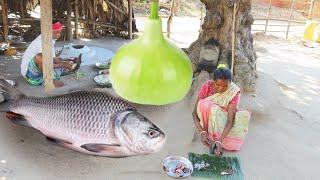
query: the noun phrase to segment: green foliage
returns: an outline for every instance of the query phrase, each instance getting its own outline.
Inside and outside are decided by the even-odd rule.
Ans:
[[[192,176],[203,177],[212,179],[229,180],[242,180],[244,179],[239,160],[237,157],[228,157],[224,156],[222,157],[218,157],[211,155],[203,154],[203,155],[191,153],[189,153],[189,159],[192,163],[194,168]],[[195,168],[195,164],[204,162],[202,163],[207,164],[208,164],[208,166],[199,170]],[[223,175],[224,172],[232,172],[231,175]]]

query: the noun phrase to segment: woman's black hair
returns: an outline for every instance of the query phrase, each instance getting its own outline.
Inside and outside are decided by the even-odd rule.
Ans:
[[[232,76],[231,72],[228,68],[224,67],[219,67],[221,68],[217,68],[214,73],[213,75],[213,79],[216,80],[220,79],[224,80],[228,80],[230,81],[232,80]]]

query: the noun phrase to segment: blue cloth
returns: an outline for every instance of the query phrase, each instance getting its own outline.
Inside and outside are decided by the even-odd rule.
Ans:
[[[43,84],[44,80],[42,71],[39,69],[34,60],[34,58],[33,58],[29,61],[28,70],[26,76],[27,77],[27,81],[29,84],[37,86]],[[61,68],[55,68],[53,74],[53,79],[55,80],[59,80],[60,78],[61,73],[62,75],[63,69]]]

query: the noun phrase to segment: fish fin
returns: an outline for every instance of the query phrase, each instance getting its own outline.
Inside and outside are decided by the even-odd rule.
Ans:
[[[118,148],[121,146],[118,144],[101,144],[89,143],[91,144],[87,144],[81,145],[81,148],[86,149],[86,150],[91,152],[98,153],[103,151],[118,152]]]
[[[20,98],[24,96],[25,96],[22,92],[15,87],[8,83],[4,77],[0,76],[0,91],[9,95],[9,98],[15,100]]]
[[[72,143],[68,141],[61,139],[53,137],[46,136],[46,139],[51,142],[64,146],[68,146],[73,144]]]
[[[6,112],[10,111],[9,107],[12,102],[13,101],[9,99],[5,99],[5,101],[0,103],[0,112]]]
[[[29,127],[33,127],[32,126],[26,118],[25,120],[25,117],[23,115],[19,114],[9,111],[10,112],[6,112],[6,117],[14,123],[20,125]]]

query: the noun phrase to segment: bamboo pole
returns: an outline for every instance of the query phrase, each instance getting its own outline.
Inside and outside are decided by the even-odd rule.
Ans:
[[[55,87],[53,83],[53,59],[52,48],[53,50],[52,41],[52,0],[40,0],[41,20],[41,25],[42,43],[43,73],[44,78],[45,82],[45,92],[47,93],[53,90]]]
[[[272,0],[269,0],[268,10],[266,23],[265,26],[264,34],[266,34],[269,20],[270,16],[270,13],[272,4]]]
[[[294,10],[294,6],[296,2],[296,0],[293,0],[291,6],[290,15],[289,16],[287,29],[286,34],[286,40],[288,37],[288,35],[291,22],[292,18],[293,10]]]
[[[233,76],[234,72],[233,74],[234,69],[235,53],[235,39],[236,33],[235,34],[236,29],[235,31],[236,18],[237,4],[235,1],[234,6],[233,14],[233,18],[232,33],[233,31],[232,36],[232,57],[231,68],[231,72]]]
[[[174,14],[173,9],[174,11],[174,4],[175,0],[172,0],[171,5],[170,11],[170,15],[167,21],[167,38],[170,38],[171,28],[172,19]]]
[[[79,20],[78,22],[79,15],[78,4],[78,0],[75,0],[75,5],[74,3],[75,8],[74,6],[75,10],[75,37],[77,40],[78,36],[78,28]]]
[[[129,39],[132,39],[132,0],[128,0],[128,31]]]
[[[6,40],[9,33],[9,29],[8,16],[8,11],[7,0],[1,0],[2,13],[3,29],[4,35],[4,37]]]
[[[72,27],[71,20],[72,7],[71,6],[71,0],[67,0],[67,40],[69,41],[73,39]]]
[[[308,20],[311,20],[312,19],[314,4],[315,4],[315,0],[311,0],[309,11],[308,16]]]

